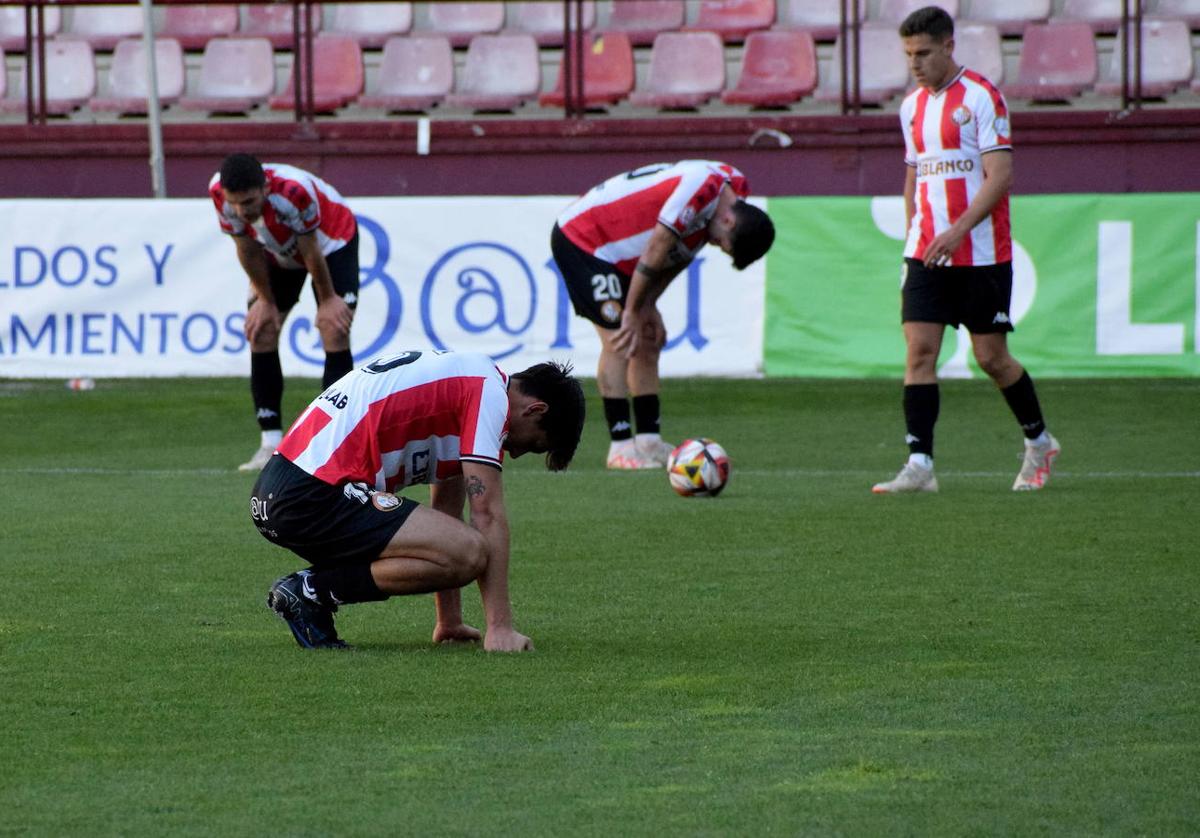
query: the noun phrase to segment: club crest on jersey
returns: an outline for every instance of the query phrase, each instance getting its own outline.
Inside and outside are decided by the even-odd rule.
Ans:
[[[951,117],[952,121],[960,127],[965,125],[970,122],[972,118],[971,112],[966,106],[959,106],[952,112]]]
[[[371,492],[371,499],[372,505],[378,510],[382,512],[393,512],[401,506],[401,501],[395,494],[384,492]]]
[[[608,300],[603,303],[600,308],[601,315],[606,321],[615,323],[621,319],[622,307],[618,301],[612,300]]]

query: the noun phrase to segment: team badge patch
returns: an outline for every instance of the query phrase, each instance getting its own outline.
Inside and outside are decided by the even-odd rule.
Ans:
[[[994,120],[994,125],[996,132],[1000,137],[1007,138],[1010,133],[1010,128],[1008,119],[1004,117],[999,117]]]
[[[952,112],[951,117],[952,121],[960,127],[970,122],[972,117],[969,109],[964,106],[960,106]]]
[[[373,492],[371,495],[371,500],[374,507],[381,512],[389,512],[394,511],[401,506],[401,501],[396,495],[385,492]]]
[[[603,303],[600,308],[600,314],[608,322],[617,322],[621,319],[622,307],[620,303],[614,300],[608,300]]]

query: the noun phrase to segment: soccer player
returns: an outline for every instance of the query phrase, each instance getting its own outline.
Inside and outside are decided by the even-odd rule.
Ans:
[[[1001,392],[1025,435],[1024,461],[1012,488],[1018,491],[1043,489],[1061,447],[1047,429],[1031,377],[1007,349],[1007,333],[1013,330],[1009,315],[1012,281],[1012,254],[1008,197],[1014,167],[1007,105],[1001,93],[986,78],[954,62],[954,22],[944,10],[930,5],[912,12],[898,29],[911,71],[919,86],[902,103],[900,114],[905,141],[907,170],[904,191],[908,235],[903,255],[902,319],[906,350],[903,402],[910,456],[896,478],[873,486],[875,493],[938,491],[933,468],[933,434],[940,407],[936,365],[946,326],[963,324],[970,333],[974,357]]]
[[[597,380],[611,439],[606,466],[611,469],[663,468],[673,447],[660,435],[659,356],[667,336],[656,303],[663,291],[709,241],[731,256],[739,271],[763,256],[774,241],[774,228],[767,214],[744,200],[750,192],[744,175],[732,166],[717,161],[687,160],[650,165],[612,177],[573,202],[559,217],[551,235],[552,252],[577,314],[593,322],[602,343]],[[630,395],[637,435],[631,426]]]
[[[275,581],[266,602],[288,625],[303,648],[342,648],[332,616],[342,605],[434,591],[436,616],[433,642],[480,640],[480,631],[463,623],[459,588],[475,580],[479,584],[486,620],[485,650],[518,651],[533,649],[529,638],[515,630],[508,592],[509,530],[501,479],[503,454],[545,453],[547,469],[565,470],[579,442],[584,420],[584,395],[568,366],[544,362],[508,377],[484,354],[410,351],[376,360],[349,373],[325,390],[298,418],[260,474],[249,501],[252,521],[267,539],[298,554],[312,566]],[[432,483],[429,507],[392,493],[415,483]],[[465,502],[470,512],[470,526],[462,521]]]
[[[359,285],[358,236],[355,216],[335,188],[302,169],[274,163],[262,164],[250,154],[237,153],[227,157],[209,183],[209,193],[216,207],[221,230],[233,237],[239,260],[251,283],[244,333],[251,347],[251,392],[261,433],[260,447],[239,471],[258,471],[264,466],[282,437],[282,397],[284,386],[278,348],[283,322],[298,299],[307,274],[317,303],[316,323],[325,353],[323,388],[354,368],[350,345],[350,331]]]

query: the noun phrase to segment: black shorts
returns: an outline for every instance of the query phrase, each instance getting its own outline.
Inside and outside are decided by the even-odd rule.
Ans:
[[[556,223],[551,234],[551,249],[576,313],[603,328],[615,329],[620,326],[621,316],[629,289],[631,278],[622,274],[614,265],[587,253],[570,241]]]
[[[1014,331],[1009,315],[1013,277],[1011,261],[989,266],[956,266],[928,268],[919,259],[905,258],[902,291],[902,322],[926,322],[947,324],[956,327],[963,324],[973,334],[999,333]]]
[[[360,483],[333,486],[314,477],[279,454],[274,454],[261,472],[250,497],[250,513],[254,525],[268,540],[297,554],[313,565],[328,566],[368,562],[378,558],[387,544],[419,504],[411,499],[373,490]]]
[[[335,294],[344,299],[352,310],[356,308],[360,276],[358,250],[359,239],[357,229],[352,238],[341,248],[325,256]],[[298,301],[308,272],[304,269],[289,269],[280,267],[268,258],[269,283],[280,313],[286,316]],[[249,303],[253,302],[255,297],[252,291]],[[347,300],[347,295],[353,295]]]

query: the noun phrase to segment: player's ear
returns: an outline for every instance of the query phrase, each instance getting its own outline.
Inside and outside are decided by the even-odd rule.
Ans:
[[[543,401],[534,401],[527,405],[523,412],[526,415],[533,416],[544,415],[548,410],[548,404]]]

